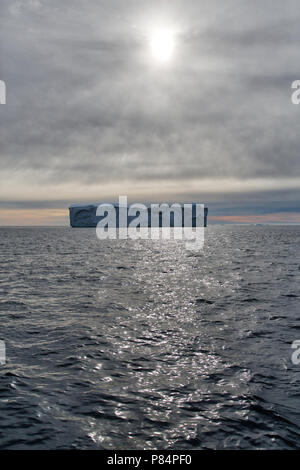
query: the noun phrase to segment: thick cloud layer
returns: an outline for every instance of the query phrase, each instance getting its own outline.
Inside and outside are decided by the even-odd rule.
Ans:
[[[143,195],[144,199],[174,194],[192,195],[229,193],[232,188],[237,192],[296,189],[300,182],[299,137],[300,108],[291,104],[291,82],[300,77],[299,57],[300,11],[298,0],[232,0],[182,1],[100,0],[0,0],[0,79],[7,81],[7,105],[0,107],[1,170],[0,183],[0,199],[5,201],[97,199],[122,194]],[[158,64],[151,56],[149,39],[158,27],[166,27],[174,31],[176,44],[173,60],[168,64]],[[169,191],[161,190],[169,184]]]

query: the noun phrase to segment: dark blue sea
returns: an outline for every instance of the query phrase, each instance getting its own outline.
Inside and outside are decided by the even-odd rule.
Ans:
[[[204,250],[197,252],[187,251],[182,241],[98,241],[95,229],[45,228],[0,228],[0,339],[6,343],[6,364],[0,366],[0,449],[7,449],[293,449],[300,448],[300,366],[291,363],[292,343],[300,338],[300,226],[211,226],[206,229]]]

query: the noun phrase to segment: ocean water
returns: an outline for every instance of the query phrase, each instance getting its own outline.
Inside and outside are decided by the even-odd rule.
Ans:
[[[291,358],[293,341],[300,339],[299,256],[300,226],[211,226],[206,229],[204,251],[188,252],[182,242],[139,241],[98,241],[94,229],[46,228],[0,228],[0,339],[6,342],[7,363],[0,366],[0,449],[7,449],[263,449],[299,449],[300,435],[300,365],[293,365]]]

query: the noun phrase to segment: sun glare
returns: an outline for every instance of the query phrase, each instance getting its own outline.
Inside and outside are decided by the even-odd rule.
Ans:
[[[159,30],[153,35],[151,42],[151,47],[153,56],[160,62],[166,62],[170,60],[172,56],[174,48],[174,40],[173,36],[171,32],[167,30]]]

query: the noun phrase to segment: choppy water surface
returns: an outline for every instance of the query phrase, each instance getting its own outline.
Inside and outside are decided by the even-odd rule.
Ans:
[[[292,342],[300,338],[299,292],[300,262],[299,257],[300,227],[228,226],[210,226],[206,231],[206,242],[203,252],[193,253],[186,250],[182,242],[126,241],[98,241],[93,229],[47,228],[0,228],[0,339],[5,340],[7,349],[7,364],[0,367],[0,448],[150,449],[298,448],[300,432],[300,367],[291,363]]]

